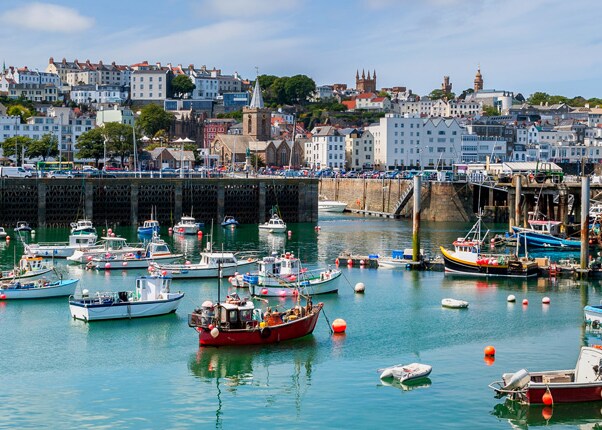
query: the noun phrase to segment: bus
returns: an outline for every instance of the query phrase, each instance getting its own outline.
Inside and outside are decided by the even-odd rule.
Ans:
[[[40,173],[43,177],[45,172],[57,170],[64,170],[69,171],[74,170],[74,162],[70,161],[61,161],[63,162],[55,161],[40,161],[36,163],[36,167],[39,175]]]

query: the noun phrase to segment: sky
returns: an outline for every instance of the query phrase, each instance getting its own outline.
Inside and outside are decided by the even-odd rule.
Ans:
[[[240,73],[243,77],[253,79],[257,73],[280,76],[309,75],[318,85],[341,83],[354,87],[356,70],[377,71],[377,87],[405,86],[421,96],[440,87],[444,75],[449,75],[455,94],[472,87],[477,67],[481,68],[486,89],[508,90],[528,96],[536,91],[567,96],[602,97],[602,34],[597,29],[602,8],[599,0],[215,0],[102,0],[11,2],[3,0],[0,12],[0,60],[8,66],[45,70],[49,58],[124,64],[132,64],[144,61],[220,68],[224,74]]]

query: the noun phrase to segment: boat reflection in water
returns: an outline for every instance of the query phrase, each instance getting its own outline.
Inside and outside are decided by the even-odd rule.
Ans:
[[[403,391],[411,391],[416,389],[427,388],[431,386],[432,382],[430,378],[422,378],[412,381],[407,381],[403,383],[396,379],[392,379],[381,379],[382,386],[393,387],[399,389]]]
[[[495,405],[491,414],[501,419],[507,419],[512,428],[526,429],[530,427],[543,426],[548,426],[554,424],[559,424],[567,426],[579,426],[579,428],[602,428],[602,402],[571,403],[555,404],[553,407],[541,405],[522,405],[517,402],[506,400],[507,402]]]
[[[209,385],[215,384],[215,391],[217,399],[216,420],[216,428],[222,428],[223,424],[222,415],[225,408],[237,408],[243,415],[245,407],[237,393],[239,387],[248,386],[269,388],[270,395],[279,398],[285,403],[291,402],[297,417],[301,417],[301,407],[303,399],[311,386],[312,374],[317,351],[317,342],[312,337],[266,346],[199,348],[197,353],[191,357],[188,365],[190,373]],[[262,407],[261,403],[254,401],[248,406],[253,408]]]

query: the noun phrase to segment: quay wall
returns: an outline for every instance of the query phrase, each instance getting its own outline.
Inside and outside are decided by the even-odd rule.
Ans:
[[[400,198],[406,189],[412,186],[412,180],[388,179],[322,178],[319,183],[319,194],[322,199],[345,201],[350,209],[363,210],[371,212],[386,213],[393,213]],[[439,182],[423,182],[421,189],[421,219],[435,221],[470,221],[474,219],[473,200],[473,188],[465,183]],[[413,199],[411,199],[401,212],[402,217],[412,217]]]
[[[263,179],[259,178],[237,179],[170,179],[145,178],[75,179],[11,179],[2,178],[0,182],[0,225],[10,229],[21,219],[36,227],[53,227],[66,226],[78,219],[86,217],[98,225],[137,225],[149,217],[153,210],[162,226],[171,226],[183,215],[192,214],[199,222],[221,222],[224,216],[235,216],[240,223],[261,223],[269,219],[271,208],[277,205],[285,222],[318,222],[318,179]]]

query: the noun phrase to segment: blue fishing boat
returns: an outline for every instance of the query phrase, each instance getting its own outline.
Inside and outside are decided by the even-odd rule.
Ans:
[[[223,228],[224,227],[229,227],[233,228],[239,225],[239,222],[232,216],[226,216],[221,224]]]
[[[525,244],[529,247],[551,247],[567,249],[579,249],[581,245],[580,240],[574,240],[561,236],[560,229],[561,221],[539,220],[528,220],[530,228],[525,228],[513,226],[513,229],[517,235],[518,240],[521,245]]]

